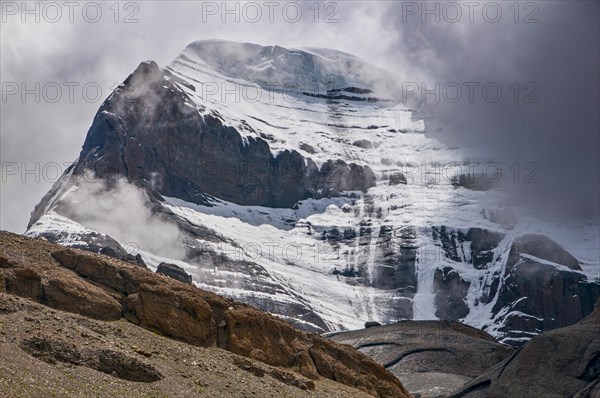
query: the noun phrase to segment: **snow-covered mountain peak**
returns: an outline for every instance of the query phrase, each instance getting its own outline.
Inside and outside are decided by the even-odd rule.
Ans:
[[[328,49],[297,49],[213,40],[192,43],[164,70],[151,62],[142,63],[102,105],[86,137],[80,157],[34,210],[28,234],[95,251],[106,250],[123,258],[127,245],[133,241],[145,263],[154,268],[161,262],[176,264],[192,275],[197,285],[254,305],[312,331],[325,331],[361,327],[367,319],[390,323],[402,319],[459,319],[517,345],[538,332],[573,323],[589,312],[600,292],[600,285],[588,279],[597,276],[598,263],[597,225],[567,230],[524,219],[495,184],[493,171],[500,166],[460,148],[449,147],[425,134],[425,122],[415,119],[411,108],[381,96],[380,84],[394,87],[391,75],[351,55]],[[91,184],[86,177],[89,171],[96,175]]]
[[[196,61],[229,78],[238,79],[257,84],[264,88],[279,90],[300,90],[316,94],[323,94],[328,91],[349,89],[355,93],[370,94],[378,87],[388,87],[392,77],[384,71],[352,55],[335,50],[319,48],[310,48],[304,49],[286,48],[276,45],[268,46],[219,40],[204,40],[194,42],[187,46],[176,61]]]
[[[256,44],[209,40],[191,43],[165,70],[184,83],[176,85],[188,98],[187,102],[205,115],[218,115],[223,123],[234,128],[245,139],[265,139],[272,154],[276,156],[286,151],[295,151],[321,167],[333,158],[370,167],[378,177],[390,170],[389,159],[394,157],[405,162],[416,160],[415,153],[419,153],[419,159],[436,156],[438,160],[457,160],[461,157],[451,151],[441,154],[438,143],[419,134],[404,134],[424,132],[425,126],[422,120],[413,119],[411,110],[402,103],[389,100],[392,75],[351,55],[328,49],[288,49],[278,46],[261,46]]]

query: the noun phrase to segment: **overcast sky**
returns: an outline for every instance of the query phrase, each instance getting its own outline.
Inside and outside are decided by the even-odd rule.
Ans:
[[[284,2],[269,7],[265,2],[227,2],[230,14],[223,13],[223,2],[177,1],[146,1],[120,2],[116,8],[113,1],[92,3],[78,2],[71,8],[58,0],[59,9],[31,1],[26,7],[34,13],[23,13],[22,2],[2,1],[0,60],[2,86],[0,228],[23,233],[31,211],[57,178],[57,165],[63,167],[77,157],[96,110],[115,85],[123,81],[141,61],[152,60],[166,67],[189,42],[202,39],[225,39],[270,45],[326,47],[352,53],[396,74],[401,81],[443,85],[450,82],[495,82],[503,89],[503,97],[496,103],[484,100],[450,102],[442,99],[436,112],[438,122],[453,132],[439,138],[456,145],[478,144],[490,149],[491,155],[524,162],[539,161],[546,178],[556,180],[557,192],[569,191],[564,200],[569,203],[574,196],[596,199],[598,188],[598,87],[600,21],[598,1],[553,2],[521,2],[515,7],[513,2],[470,2],[428,2],[429,15],[420,2],[374,1],[297,2],[284,8]],[[39,103],[34,94],[20,95],[23,87],[35,91],[35,83],[40,82]],[[54,103],[56,85],[61,88],[62,97]],[[518,103],[514,103],[514,90],[520,94]],[[70,99],[69,85],[77,84]],[[295,5],[299,4],[303,13],[299,17]],[[528,98],[538,102],[523,103]],[[572,187],[586,187],[580,192]]]

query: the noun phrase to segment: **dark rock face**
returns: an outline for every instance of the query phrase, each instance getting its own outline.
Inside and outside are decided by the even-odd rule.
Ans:
[[[504,238],[504,234],[480,228],[471,228],[466,232],[450,229],[445,226],[431,228],[434,242],[439,242],[444,256],[456,262],[472,263],[474,268],[484,269],[491,265],[494,259],[494,250]],[[442,319],[451,320],[458,320],[468,315],[469,309],[465,300],[470,283],[462,278],[459,273],[450,266],[446,266],[435,271],[434,276],[434,287],[436,310],[436,316]],[[484,303],[487,298],[481,298]],[[469,250],[464,250],[467,245]]]
[[[402,227],[397,231],[393,231],[385,228],[380,230],[378,239],[382,252],[383,262],[382,266],[375,267],[374,272],[374,286],[390,290],[393,289],[404,299],[397,300],[393,308],[391,319],[411,319],[413,316],[413,307],[411,299],[414,297],[417,288],[416,255],[418,247],[416,240],[416,233],[414,228],[410,227]],[[394,232],[398,234],[394,238]]]
[[[598,385],[600,378],[600,302],[592,314],[577,324],[544,333],[533,338],[512,356],[469,383],[451,396],[455,398],[466,398],[485,397],[489,398],[518,397],[546,397],[550,398],[567,397],[597,397]]]
[[[157,268],[156,272],[167,276],[171,278],[187,284],[192,284],[192,276],[188,274],[180,267],[176,265],[162,262]]]
[[[390,186],[402,184],[405,185],[407,184],[407,180],[405,175],[402,173],[397,172],[399,173],[394,173],[389,176],[389,181],[388,183]]]
[[[510,268],[519,261],[521,255],[525,254],[556,263],[577,271],[581,271],[578,260],[554,241],[543,235],[533,235],[529,234],[523,236],[517,240],[511,249],[508,262]]]
[[[314,154],[317,152],[314,148],[314,147],[309,144],[305,143],[301,143],[299,147],[302,150],[310,154]]]
[[[381,264],[374,267],[373,274],[373,286],[382,289],[395,290],[402,299],[398,299],[390,313],[390,319],[411,319],[413,315],[413,306],[411,300],[416,292],[417,285],[416,262],[416,255],[418,247],[416,243],[416,233],[413,227],[403,227],[398,230],[394,230],[390,227],[382,226],[379,231],[377,238],[377,256],[382,259]]]
[[[473,267],[482,270],[496,266],[498,262],[505,261],[504,273],[495,270],[490,286],[479,299],[481,303],[489,303],[497,297],[492,313],[495,317],[493,322],[500,326],[496,328],[504,343],[519,346],[536,334],[573,324],[590,314],[594,304],[600,296],[600,284],[588,281],[586,276],[582,272],[577,259],[555,242],[543,235],[524,235],[513,242],[507,258],[495,257],[495,251],[504,238],[504,234],[479,228],[470,228],[466,233],[441,226],[432,230],[434,241],[439,241],[443,252],[447,258],[457,262],[472,263]],[[450,320],[459,320],[468,315],[469,309],[465,301],[470,284],[461,278],[459,273],[450,266],[436,270],[434,277],[434,287],[436,310],[436,316]],[[467,244],[470,250],[464,250]]]
[[[470,228],[467,233],[465,239],[471,242],[470,245],[471,261],[474,267],[478,269],[486,268],[484,267],[493,260],[493,251],[504,238],[505,234],[501,233],[495,232],[480,228]]]
[[[493,309],[493,313],[500,313],[503,308],[509,307],[511,311],[496,321],[502,321],[504,326],[498,330],[506,335],[504,342],[520,346],[524,339],[538,333],[574,324],[592,312],[594,304],[600,297],[600,284],[588,281],[585,275],[577,271],[581,269],[577,260],[556,243],[543,235],[525,235],[514,242],[509,253],[504,274],[505,281],[499,288],[498,299]]]
[[[436,321],[403,321],[398,323],[366,329],[332,334],[328,335],[332,340],[351,345],[373,358],[399,377],[410,391],[416,396],[424,397],[443,396],[511,355],[513,348],[499,344],[489,335],[481,331],[456,322]]]
[[[306,159],[296,151],[285,151],[273,157],[268,142],[259,137],[242,138],[235,128],[224,125],[217,111],[203,117],[196,109],[186,105],[187,95],[172,82],[178,80],[169,73],[161,71],[155,63],[147,62],[140,65],[100,108],[88,133],[74,175],[82,174],[87,170],[94,171],[97,177],[125,176],[130,181],[169,196],[173,196],[193,203],[206,204],[208,197],[212,196],[239,204],[275,207],[291,207],[299,200],[337,195],[340,191],[365,190],[375,185],[375,177],[370,168],[331,159],[320,168],[310,159]]]
[[[505,334],[505,342],[518,345],[523,337],[528,337],[533,334],[558,328],[575,323],[587,315],[592,311],[593,304],[600,296],[600,285],[595,283],[589,283],[583,274],[556,269],[554,266],[527,259],[523,259],[516,264],[507,272],[505,282],[500,289],[498,301],[494,308],[495,313],[500,312],[503,307],[510,307],[512,311],[503,317],[504,326],[499,330]]]
[[[466,297],[469,286],[469,283],[461,278],[459,273],[450,267],[444,267],[435,271],[434,278],[434,285],[436,312],[436,316],[441,319],[450,320],[455,320],[463,318],[469,313],[469,309],[464,299]]]
[[[356,285],[370,285],[378,289],[385,290],[393,293],[395,297],[392,305],[387,301],[381,300],[380,306],[385,307],[385,316],[379,321],[386,323],[413,318],[413,298],[416,292],[417,284],[416,262],[418,246],[416,238],[416,229],[412,226],[397,226],[385,223],[381,224],[376,223],[374,219],[382,219],[382,208],[373,196],[368,194],[363,197],[365,217],[359,224],[358,228],[341,227],[328,227],[321,230],[321,239],[328,242],[337,250],[346,254],[351,253],[352,257],[345,257],[345,262],[331,271],[333,274],[345,278],[346,283]],[[346,213],[354,209],[346,204]]]
[[[416,264],[416,253],[418,247],[416,243],[416,234],[414,229],[410,227],[404,227],[396,231],[384,228],[379,231],[378,244],[382,251],[384,266],[376,268],[377,277],[375,277],[374,283],[376,287],[388,289],[396,289],[400,288],[409,289],[416,289],[417,284],[415,264]],[[393,233],[397,233],[398,239],[393,238]]]
[[[487,264],[493,260],[493,254],[492,250],[495,249],[505,236],[503,233],[495,232],[480,228],[470,228],[465,234],[463,231],[450,229],[445,226],[432,228],[432,236],[434,240],[440,242],[445,256],[453,261],[460,262],[472,263],[475,268],[480,269],[486,268]],[[464,242],[469,244],[469,252],[465,251],[463,247]]]

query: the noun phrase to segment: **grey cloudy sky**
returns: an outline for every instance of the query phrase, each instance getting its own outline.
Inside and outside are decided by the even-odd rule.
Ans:
[[[375,1],[296,2],[284,9],[285,1],[269,7],[265,2],[227,2],[228,10],[238,8],[239,14],[224,14],[223,2],[179,1],[158,1],[106,2],[76,2],[69,16],[69,7],[62,1],[55,2],[61,12],[40,2],[27,2],[27,9],[33,13],[23,13],[22,2],[1,1],[0,76],[2,84],[0,157],[2,165],[0,200],[0,229],[24,232],[31,211],[56,178],[57,167],[72,162],[77,156],[95,112],[114,86],[124,80],[140,62],[150,59],[165,67],[189,43],[196,40],[216,38],[270,45],[326,47],[352,53],[396,74],[401,81],[428,84],[458,82],[497,82],[503,90],[503,98],[497,103],[481,100],[470,103],[464,96],[457,103],[441,100],[436,109],[438,124],[457,127],[441,139],[457,145],[477,144],[490,148],[493,156],[540,162],[542,168],[560,187],[556,193],[583,186],[576,196],[596,198],[598,189],[598,144],[599,3],[595,1],[498,2],[428,2],[429,15],[421,2]],[[539,102],[523,105],[523,98],[536,90],[519,87],[520,101],[515,104],[510,85],[534,82],[539,89],[533,96]],[[41,90],[39,103],[33,95],[10,94],[16,87],[34,89],[37,81],[41,87],[50,83],[47,93]],[[61,86],[62,98],[56,102],[51,101],[56,85]],[[296,4],[300,5],[303,13],[296,23]],[[77,82],[71,102],[68,86]],[[100,87],[102,92],[97,101],[94,87]],[[258,4],[262,14],[256,23],[256,8]],[[90,87],[85,94],[81,89],[87,83]],[[96,17],[99,8],[103,15]]]

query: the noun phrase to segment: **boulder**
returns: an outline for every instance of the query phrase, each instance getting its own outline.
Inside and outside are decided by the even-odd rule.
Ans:
[[[188,274],[180,267],[176,265],[168,263],[163,262],[158,265],[156,272],[167,276],[171,278],[179,281],[184,283],[191,284],[192,282],[192,276]]]
[[[120,295],[111,294],[104,289],[76,278],[63,279],[59,277],[53,278],[43,285],[44,296],[43,300],[45,304],[54,308],[76,313],[93,318],[101,320],[119,320],[122,316],[122,306],[120,300]]]
[[[373,148],[373,144],[371,141],[364,139],[359,139],[361,140],[354,141],[352,145],[359,147],[363,149],[369,149]]]
[[[364,326],[365,326],[366,329],[374,327],[380,326],[382,325],[378,322],[374,321],[367,321]]]
[[[407,184],[407,180],[405,175],[402,173],[398,172],[396,173],[392,173],[389,177],[388,185],[390,186],[402,184],[405,185]]]
[[[310,154],[314,154],[318,152],[314,149],[314,147],[309,144],[305,143],[301,143],[299,146],[300,149]]]

